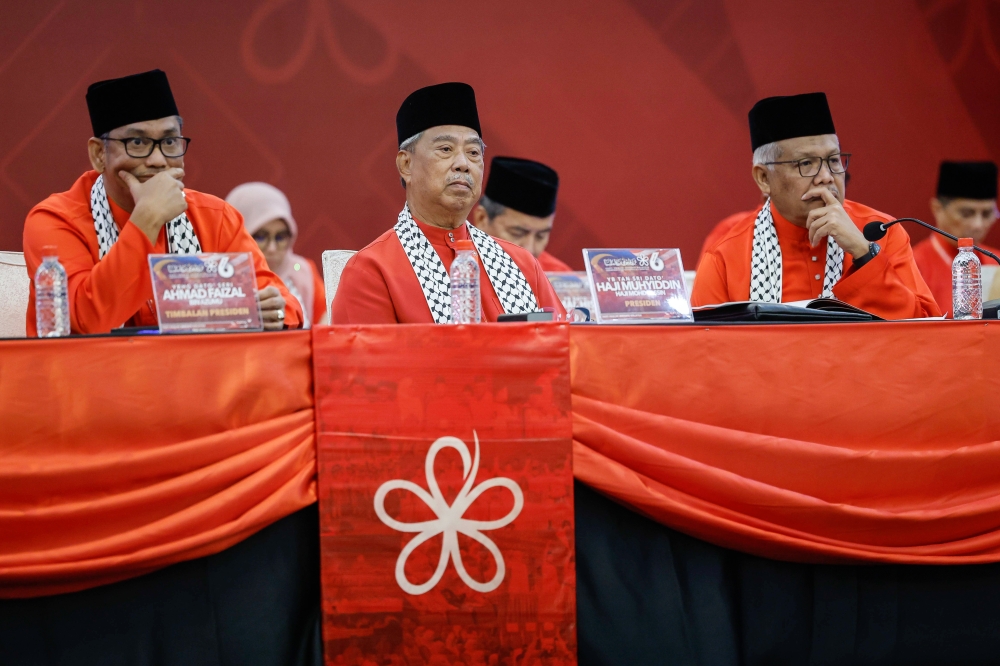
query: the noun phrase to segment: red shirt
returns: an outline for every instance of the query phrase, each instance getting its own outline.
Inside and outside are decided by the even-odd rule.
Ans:
[[[957,247],[953,247],[937,234],[932,233],[929,237],[914,246],[913,253],[914,259],[923,277],[942,312],[949,313],[952,309],[952,263],[958,252]],[[983,263],[996,264],[993,259],[977,251],[977,255]],[[1000,251],[985,245],[978,244],[986,249],[1000,256]]]
[[[144,232],[130,222],[130,215],[108,197],[110,208],[120,235],[104,258],[99,260],[99,245],[90,206],[90,192],[98,176],[96,171],[88,171],[81,176],[68,191],[50,196],[32,209],[26,218],[23,235],[23,246],[28,274],[32,278],[27,313],[27,335],[37,336],[33,278],[41,262],[44,245],[56,245],[60,262],[67,272],[71,327],[73,333],[105,333],[120,326],[157,326],[157,321],[147,258],[149,254],[166,253],[166,229],[162,229],[156,243],[152,245]],[[286,324],[292,329],[302,325],[301,309],[279,278],[268,269],[266,261],[257,244],[245,230],[241,215],[227,203],[211,195],[185,189],[189,218],[204,252],[248,252],[252,253],[259,290],[272,285],[278,287],[286,303]]]
[[[880,244],[881,252],[858,271],[853,270],[852,257],[845,253],[843,276],[832,290],[835,298],[887,319],[898,319],[940,316],[940,312],[914,261],[907,232],[899,225],[890,228]],[[697,306],[749,300],[754,223],[760,208],[749,212],[711,249],[703,256],[696,275],[692,296],[692,305]],[[822,240],[816,248],[810,246],[807,230],[784,219],[772,204],[772,214],[782,255],[782,303],[818,298],[822,295],[826,258],[826,244]],[[893,218],[861,204],[844,200],[843,207],[860,230],[870,221],[887,221]]]
[[[544,250],[537,258],[538,262],[542,268],[544,272],[571,272],[574,270],[559,259]]]
[[[742,221],[748,215],[752,212],[757,213],[760,209],[759,208],[755,211],[744,211],[728,216],[718,223],[709,233],[704,242],[699,255],[698,262],[700,264],[701,259],[709,250],[713,249],[720,240],[725,237],[732,228]]]
[[[417,277],[394,230],[390,229],[351,258],[345,267],[332,304],[332,324],[433,323],[433,319]],[[520,268],[534,293],[540,308],[550,307],[560,314],[565,311],[536,259],[527,251],[507,241],[494,238]],[[455,241],[470,239],[466,224],[450,231],[414,220],[433,247],[448,271],[456,255]],[[494,322],[504,311],[484,269],[480,266],[483,321]]]

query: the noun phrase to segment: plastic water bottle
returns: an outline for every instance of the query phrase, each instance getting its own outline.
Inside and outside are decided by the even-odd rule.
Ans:
[[[451,266],[450,273],[451,321],[456,324],[481,323],[480,271],[474,244],[471,240],[462,240],[456,242],[457,255]]]
[[[973,240],[969,238],[963,238],[958,241],[959,254],[954,259],[952,268],[953,284],[953,316],[955,320],[968,319],[982,319],[983,313],[983,306],[981,270],[981,263],[973,248]]]
[[[58,337],[70,335],[70,316],[68,298],[67,276],[64,268],[58,260],[56,246],[44,246],[43,251],[43,261],[36,272],[34,281],[35,289],[36,323],[38,337]]]

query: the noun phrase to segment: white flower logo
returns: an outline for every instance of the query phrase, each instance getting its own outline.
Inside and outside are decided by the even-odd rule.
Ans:
[[[499,529],[511,523],[519,514],[523,507],[523,493],[513,480],[503,477],[493,478],[473,487],[481,458],[478,437],[474,430],[475,455],[472,461],[466,443],[455,437],[440,437],[431,447],[425,460],[425,474],[430,492],[410,481],[400,479],[387,481],[378,488],[374,500],[375,511],[381,521],[395,531],[419,533],[401,551],[395,567],[395,578],[403,591],[412,595],[421,595],[431,590],[441,581],[450,558],[461,580],[475,591],[483,593],[494,591],[501,583],[505,574],[505,565],[501,552],[493,541],[480,531]],[[461,457],[465,482],[453,504],[449,506],[442,494],[435,477],[434,464],[436,456],[443,448],[454,448]],[[384,504],[387,493],[397,489],[409,490],[431,508],[438,519],[422,522],[404,523],[391,518],[385,511]],[[441,554],[436,570],[429,580],[419,585],[411,583],[407,578],[404,570],[407,559],[416,548],[438,534],[443,534]],[[514,507],[504,518],[491,521],[464,520],[463,515],[483,492],[494,487],[507,487],[514,499]],[[479,542],[493,555],[496,565],[496,573],[490,581],[482,583],[471,578],[465,569],[458,543],[458,532]]]

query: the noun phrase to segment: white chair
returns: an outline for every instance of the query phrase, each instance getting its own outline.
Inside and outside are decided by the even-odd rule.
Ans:
[[[29,290],[30,282],[26,267],[23,253],[0,251],[0,338],[26,338],[26,315],[29,296]]]
[[[329,315],[332,322],[332,302],[339,284],[341,275],[348,260],[357,252],[349,250],[327,250],[322,253],[322,259],[324,283],[326,298],[327,312],[331,314]]]

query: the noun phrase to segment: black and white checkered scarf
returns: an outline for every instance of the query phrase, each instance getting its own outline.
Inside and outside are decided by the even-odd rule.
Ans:
[[[435,250],[414,221],[406,205],[399,215],[394,229],[416,275],[435,323],[451,323],[450,277]],[[470,234],[491,284],[497,295],[506,314],[533,312],[538,309],[537,301],[529,283],[515,262],[492,237],[466,222]]]
[[[119,233],[110,210],[103,179],[103,175],[99,175],[91,191],[91,210],[99,245],[99,259],[103,259],[117,240]],[[177,254],[193,254],[200,253],[202,249],[191,223],[185,212],[181,215],[167,222],[167,247],[168,253]]]
[[[782,301],[782,255],[771,211],[770,198],[764,204],[755,221],[751,263],[750,301],[777,303]],[[828,237],[824,282],[822,296],[826,298],[833,298],[833,288],[843,275],[844,259],[844,252],[833,238]]]

